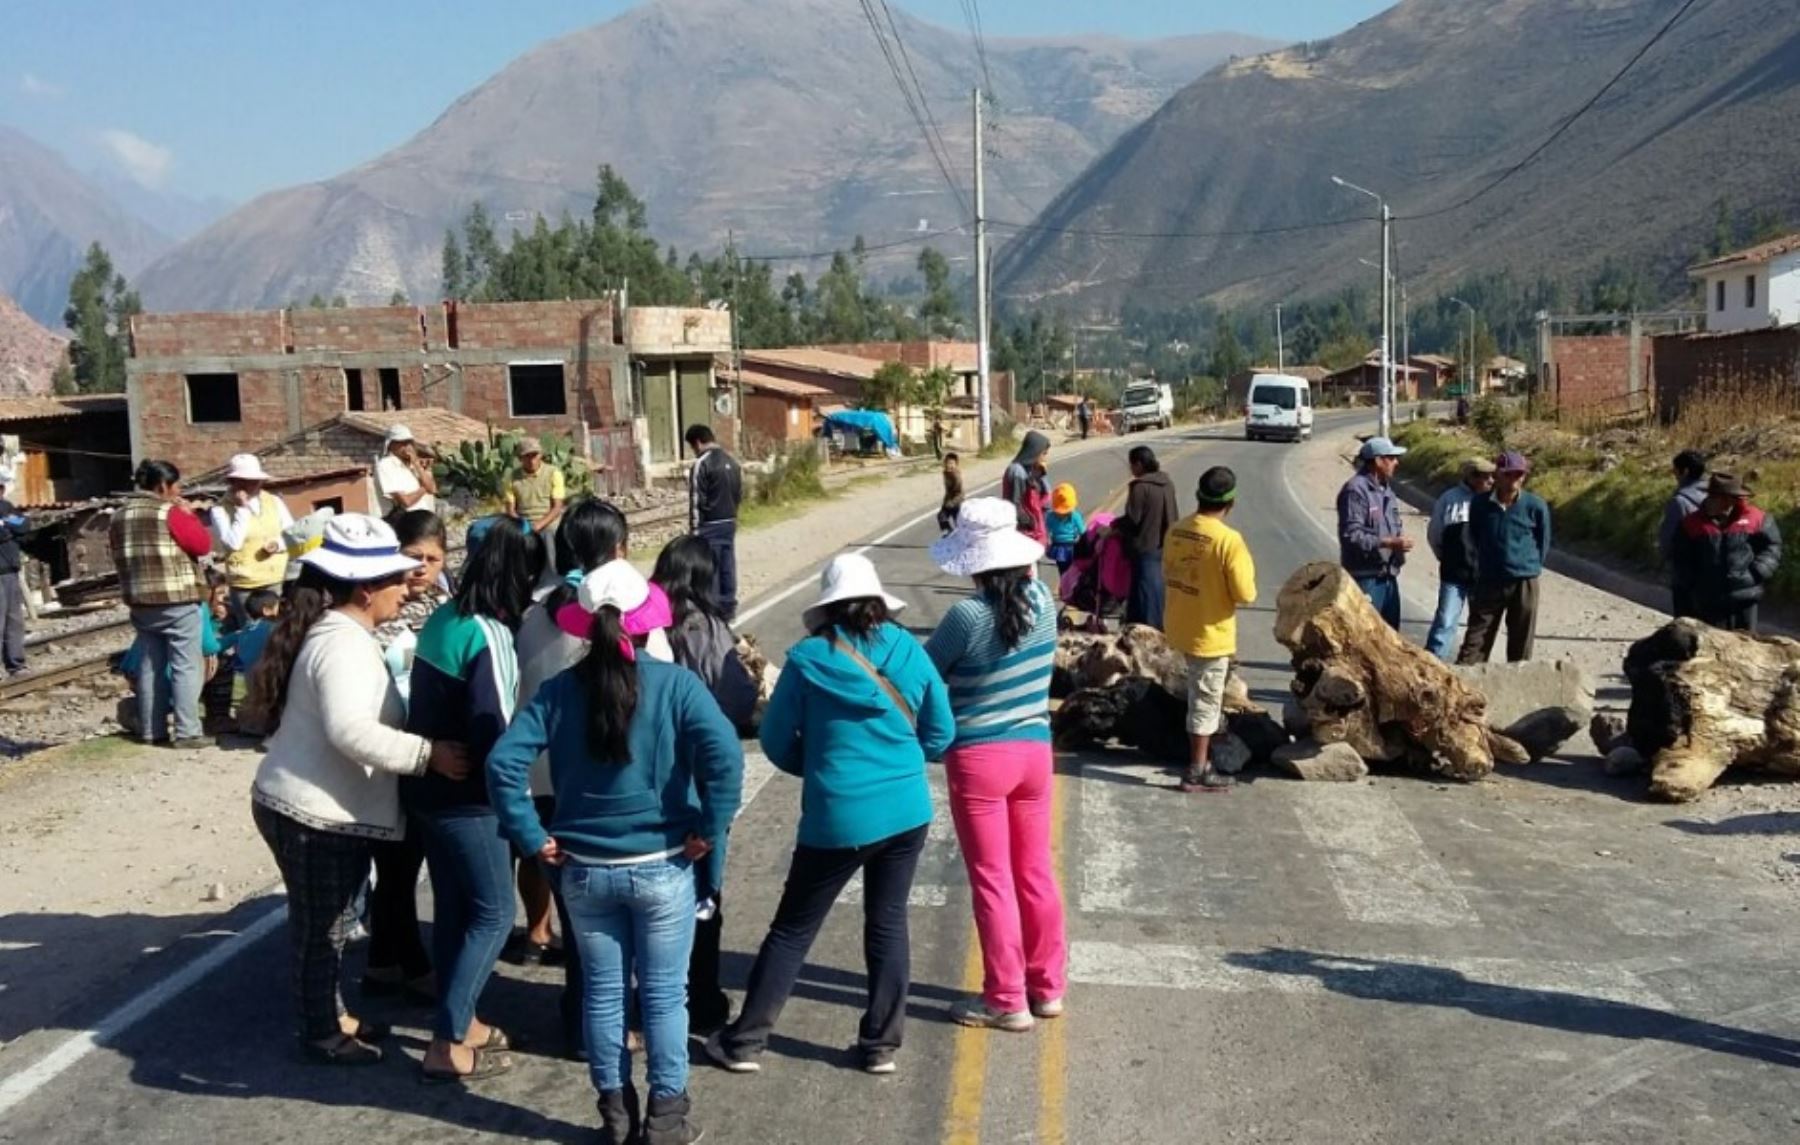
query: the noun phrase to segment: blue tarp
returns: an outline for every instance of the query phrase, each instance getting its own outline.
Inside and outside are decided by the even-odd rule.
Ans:
[[[827,433],[837,433],[846,431],[859,435],[870,434],[877,438],[885,450],[896,453],[900,447],[891,419],[885,413],[863,410],[846,410],[827,415],[825,421]]]

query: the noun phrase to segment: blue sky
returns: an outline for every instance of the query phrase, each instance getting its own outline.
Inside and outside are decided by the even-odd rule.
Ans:
[[[277,187],[327,177],[397,145],[435,118],[454,99],[542,40],[603,21],[634,5],[629,0],[310,0],[303,4],[240,0],[0,0],[0,120],[60,149],[79,169],[111,168],[147,186],[197,197],[219,195],[240,200]],[[1330,36],[1390,5],[1391,0],[1126,0],[1103,6],[1088,0],[979,0],[988,36],[1096,31],[1146,37],[1225,29],[1289,40]],[[963,28],[961,0],[904,0],[906,10],[950,28]]]

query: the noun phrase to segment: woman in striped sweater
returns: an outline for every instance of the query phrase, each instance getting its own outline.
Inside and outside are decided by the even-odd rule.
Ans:
[[[1018,531],[1014,506],[997,498],[966,500],[954,532],[932,547],[933,559],[945,573],[973,578],[977,594],[952,607],[925,647],[948,685],[957,736],[945,759],[952,813],[968,873],[984,964],[984,994],[957,1005],[952,1015],[960,1024],[1025,1033],[1037,1019],[1062,1015],[1067,956],[1063,904],[1052,861],[1050,838],[1053,767],[1049,713],[1049,690],[1057,639],[1054,599],[1034,573],[1044,545]]]

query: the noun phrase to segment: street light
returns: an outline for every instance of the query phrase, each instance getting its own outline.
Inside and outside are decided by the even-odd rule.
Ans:
[[[1472,399],[1474,395],[1474,365],[1473,361],[1476,351],[1476,310],[1472,305],[1452,295],[1450,301],[1463,307],[1469,314],[1469,336],[1468,349],[1465,359],[1465,396]]]
[[[1381,265],[1382,312],[1380,349],[1382,374],[1380,393],[1378,431],[1383,436],[1387,436],[1391,429],[1391,410],[1393,386],[1393,364],[1390,333],[1392,324],[1393,306],[1391,295],[1391,211],[1385,199],[1377,193],[1333,174],[1331,181],[1336,185],[1374,199],[1379,204],[1381,227]]]

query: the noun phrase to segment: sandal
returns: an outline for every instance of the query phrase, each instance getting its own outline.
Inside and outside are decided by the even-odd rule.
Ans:
[[[509,1071],[512,1067],[512,1059],[503,1053],[478,1049],[473,1052],[472,1068],[467,1072],[459,1072],[454,1069],[442,1070],[421,1066],[421,1082],[428,1084],[458,1084],[490,1078]]]
[[[479,1046],[468,1047],[477,1051],[502,1052],[507,1051],[513,1048],[509,1037],[504,1031],[497,1027],[490,1026],[488,1038]]]
[[[348,1035],[361,1042],[370,1043],[387,1039],[393,1034],[392,1027],[385,1023],[359,1019],[354,1031]]]
[[[325,1044],[306,1042],[301,1043],[302,1056],[314,1064],[336,1066],[365,1066],[379,1064],[384,1058],[383,1051],[378,1047],[366,1043],[351,1035],[341,1034],[334,1040]]]

